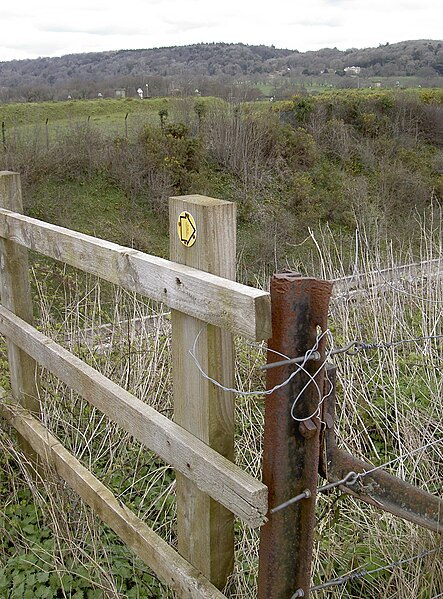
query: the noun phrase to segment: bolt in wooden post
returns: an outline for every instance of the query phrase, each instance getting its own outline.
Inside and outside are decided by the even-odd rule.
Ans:
[[[0,238],[0,292],[2,305],[9,310],[32,325],[33,318],[32,300],[30,287],[27,250],[12,241]],[[37,366],[34,360],[14,344],[7,341],[12,395],[24,407],[37,415],[40,410],[37,387]],[[18,173],[3,171],[0,175],[0,207],[15,212],[23,212],[20,177]],[[36,455],[26,442],[21,440],[22,447],[33,461]]]
[[[284,387],[266,398],[263,467],[263,482],[268,486],[269,504],[271,509],[309,490],[310,495],[279,511],[268,515],[269,519],[261,530],[258,593],[258,599],[288,599],[293,596],[309,596],[313,540],[315,503],[319,460],[319,445],[320,423],[317,417],[300,422],[293,419],[290,412],[295,400],[299,398],[293,415],[302,420],[315,412],[320,400],[316,386],[312,383],[304,387],[324,360],[325,337],[319,343],[320,361],[307,361],[306,370],[311,374],[299,373]],[[271,284],[272,320],[273,337],[269,342],[269,348],[292,358],[302,356],[315,345],[319,330],[326,331],[328,307],[332,286],[329,282],[305,278],[292,274],[274,275]],[[287,378],[299,365],[273,367],[267,371],[267,388],[270,389]],[[323,389],[323,369],[314,377],[319,389]],[[280,361],[282,356],[268,351],[268,363]]]
[[[234,399],[232,393],[221,390],[202,376],[189,353],[195,344],[196,353],[203,370],[226,387],[232,388],[234,383],[234,351],[232,337],[230,333],[174,310],[172,314],[172,342],[174,405],[174,418],[176,422],[231,461],[234,457]],[[170,198],[170,260],[230,279],[235,279],[236,269],[236,206],[232,203],[197,195]],[[219,588],[223,588],[233,568],[234,548],[234,519],[232,513],[199,490],[196,485],[177,472],[177,523],[179,552]],[[175,283],[186,292],[178,276]],[[219,301],[223,302],[224,298],[220,296]]]

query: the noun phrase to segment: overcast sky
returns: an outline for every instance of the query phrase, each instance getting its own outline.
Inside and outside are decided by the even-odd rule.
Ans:
[[[84,52],[182,45],[204,42],[240,42],[248,44],[262,44],[302,51],[315,50],[325,47],[350,48],[376,47],[380,44],[417,39],[443,39],[443,0],[212,0],[70,0],[2,0],[0,11],[0,61]]]

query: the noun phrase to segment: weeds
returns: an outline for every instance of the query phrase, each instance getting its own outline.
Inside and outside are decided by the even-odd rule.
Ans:
[[[393,105],[370,105],[354,123],[357,105],[349,100],[348,105],[332,105],[335,141],[326,148],[328,126],[321,127],[318,105],[296,107],[306,129],[279,129],[278,120],[254,122],[250,114],[216,108],[179,115],[188,127],[150,130],[137,147],[120,138],[105,143],[97,131],[80,130],[71,149],[64,139],[61,153],[41,154],[37,143],[1,157],[6,168],[25,169],[29,190],[38,190],[40,173],[67,192],[79,183],[88,189],[99,182],[96,199],[112,185],[124,191],[113,196],[112,213],[132,212],[137,222],[144,200],[156,215],[162,214],[165,189],[201,181],[201,191],[226,190],[229,199],[241,199],[242,233],[239,278],[266,287],[270,270],[286,267],[333,280],[352,275],[338,290],[331,304],[330,325],[337,346],[354,339],[380,343],[414,339],[418,341],[335,358],[338,376],[338,438],[342,448],[377,465],[403,455],[389,471],[437,495],[441,493],[443,456],[441,444],[408,458],[410,451],[442,436],[442,341],[423,338],[442,334],[442,223],[437,196],[433,195],[425,217],[410,207],[417,242],[411,249],[401,234],[394,244],[371,188],[379,186],[373,170],[395,150],[382,131],[382,121]],[[0,430],[0,597],[120,598],[173,596],[65,486],[49,472],[36,485],[28,478],[24,456],[18,453],[10,429]],[[34,294],[39,328],[117,383],[171,418],[172,414],[169,318],[163,308],[71,269],[35,260]],[[42,373],[41,397],[44,422],[72,453],[170,544],[176,545],[174,475],[171,468],[46,372]],[[371,570],[439,546],[439,536],[334,492],[319,498],[313,576],[316,584],[362,567]],[[332,598],[429,599],[443,590],[442,552],[315,594]],[[236,410],[236,461],[251,474],[260,478],[263,419],[262,398],[237,399]],[[226,592],[231,598],[244,599],[254,597],[258,565],[258,533],[236,522],[236,566]],[[263,348],[251,347],[237,338],[237,387],[250,390],[265,385],[257,368],[265,359]],[[383,186],[393,195],[399,175],[421,154],[415,140],[410,151],[402,154],[395,173],[384,163]],[[403,200],[412,188],[418,190],[423,204],[426,168],[421,164],[420,178],[401,180]],[[382,270],[421,260],[429,265],[400,275]],[[395,124],[410,135],[415,123],[398,108]],[[150,240],[134,223],[131,240],[150,251]],[[55,221],[64,216],[60,188],[52,203]],[[160,166],[155,152],[160,146],[163,158],[175,156],[177,163]],[[125,244],[124,232],[109,222],[109,233]],[[45,219],[45,203],[29,203]],[[193,128],[197,122],[199,139],[194,145]],[[1,347],[0,360],[4,371],[6,351]],[[308,237],[296,234],[310,225]],[[343,157],[332,155],[338,146],[343,150]],[[223,136],[237,143],[224,145]],[[187,163],[196,158],[199,168]]]
[[[172,595],[65,486],[49,473],[36,486],[27,476],[23,460],[7,431],[0,434],[2,450],[0,584],[4,597],[167,597]],[[125,388],[170,417],[172,413],[169,359],[169,318],[160,307],[119,289],[105,286],[92,277],[80,278],[66,268],[48,297],[47,278],[35,280],[36,293],[41,299],[40,325],[44,331]],[[352,453],[378,465],[441,437],[441,341],[417,341],[412,344],[336,358],[338,377],[338,434],[340,445]],[[174,471],[48,374],[43,372],[41,396],[44,422],[75,456],[111,488],[114,493],[170,543],[175,544]],[[393,269],[398,264],[390,248],[372,248],[360,240],[355,256],[354,286],[359,275],[358,290],[340,291],[332,301],[330,323],[337,345],[354,338],[383,342],[442,334],[441,309],[442,279],[429,270],[388,283],[380,275],[385,255]],[[367,571],[438,546],[439,536],[334,492],[318,500],[317,538],[313,568],[313,583],[325,581],[364,566]],[[443,588],[441,561],[438,554],[314,595],[347,598],[361,597],[400,598],[431,597]],[[236,461],[255,477],[260,477],[263,416],[261,397],[237,400]],[[258,563],[258,532],[236,523],[236,568],[225,592],[232,598],[254,597]],[[443,453],[439,444],[424,453],[397,461],[391,472],[437,495],[441,492]],[[264,362],[264,351],[237,339],[237,387],[250,390],[264,386],[257,367]],[[317,241],[324,276],[331,279],[346,273],[338,271],[339,253],[327,229]],[[442,261],[439,228],[434,221],[433,234],[423,225],[423,259]]]

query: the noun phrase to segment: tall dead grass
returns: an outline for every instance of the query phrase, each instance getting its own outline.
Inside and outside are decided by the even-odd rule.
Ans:
[[[328,228],[311,240],[316,257],[311,267],[312,273],[330,279],[349,277],[338,285],[331,303],[330,326],[337,347],[356,339],[378,344],[405,343],[334,358],[338,373],[337,416],[339,444],[354,455],[379,465],[399,457],[388,471],[438,496],[442,494],[443,452],[442,443],[410,456],[411,451],[443,438],[442,370],[443,336],[443,267],[441,218],[418,223],[422,230],[421,266],[395,272],[401,264],[417,262],[417,255],[395,255],[390,244],[370,242],[363,232],[356,236],[355,259],[351,278],[340,257],[340,248]],[[58,267],[57,287],[36,276],[35,289],[40,302],[40,328],[116,382],[168,416],[172,416],[172,385],[170,375],[169,318],[162,307],[69,269]],[[312,582],[318,584],[362,568],[369,570],[440,547],[440,551],[371,576],[314,593],[314,597],[342,598],[431,599],[443,591],[442,537],[335,492],[319,497]],[[110,487],[114,493],[169,542],[175,546],[175,517],[174,476],[171,468],[44,371],[42,375],[41,397],[44,422],[70,451]],[[104,597],[126,597],[111,566],[115,550],[101,524],[73,493],[48,473],[38,486],[27,478],[25,467],[10,473],[11,501],[19,500],[17,489],[28,484],[45,515],[44,523],[60,541],[57,559],[60,568],[70,569],[70,556],[88,565],[92,587],[101,589]],[[261,477],[261,449],[263,426],[263,401],[259,395],[237,401],[236,461],[257,478]],[[238,523],[236,527],[236,567],[225,591],[230,598],[245,599],[255,597],[258,562],[258,533]],[[258,369],[265,359],[265,348],[251,346],[237,338],[237,387],[248,390],[263,388],[264,381]],[[18,465],[24,460],[6,434],[0,436],[1,451],[12,453]],[[119,556],[133,563],[130,552],[121,547]],[[161,586],[158,597],[172,597],[173,593]]]

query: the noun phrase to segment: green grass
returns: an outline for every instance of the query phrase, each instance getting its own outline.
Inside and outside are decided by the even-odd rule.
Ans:
[[[47,118],[50,121],[78,120],[83,119],[104,117],[113,115],[138,114],[147,114],[158,111],[165,101],[163,98],[159,98],[141,101],[129,98],[118,100],[109,99],[99,100],[76,100],[55,102],[0,104],[0,120],[6,123],[13,123],[17,125],[30,124],[44,124]]]
[[[159,226],[158,219],[149,207],[131,203],[123,192],[117,188],[105,177],[98,175],[89,179],[60,182],[49,182],[37,186],[30,201],[32,206],[28,212],[30,216],[81,232],[131,247],[135,247],[156,255],[165,256],[168,245],[167,231],[163,225]]]
[[[146,124],[159,124],[158,110],[163,101],[157,100],[151,101],[121,100],[86,100],[84,101],[32,104],[18,104],[2,105],[0,112],[0,118],[4,124],[4,138],[7,144],[21,140],[38,141],[42,146],[51,145],[64,136],[73,128],[88,125],[97,127],[105,133],[123,137],[127,136],[132,138]]]
[[[42,148],[51,148],[70,134],[76,129],[89,126],[96,129],[109,138],[126,138],[132,142],[136,140],[145,125],[160,125],[159,111],[167,110],[169,120],[195,121],[194,107],[197,102],[202,103],[208,107],[218,105],[221,101],[216,98],[208,98],[190,98],[183,101],[172,98],[153,98],[142,100],[130,98],[118,100],[75,100],[56,102],[0,104],[0,121],[2,125],[2,143],[15,146],[25,143],[38,145]]]

